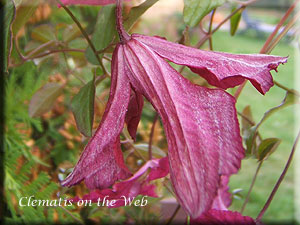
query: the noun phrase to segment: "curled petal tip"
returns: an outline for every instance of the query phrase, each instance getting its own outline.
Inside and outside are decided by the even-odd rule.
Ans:
[[[198,74],[208,81],[209,84],[224,89],[234,87],[243,83],[246,79],[250,80],[253,85],[260,93],[265,94],[273,85],[273,80],[270,71],[277,69],[277,67],[287,61],[287,57],[281,57],[269,55],[257,54],[232,54],[220,52],[206,51],[193,48],[167,41],[160,38],[152,37],[136,34],[132,36],[138,40],[147,45],[160,56],[180,65],[188,66],[192,71]]]

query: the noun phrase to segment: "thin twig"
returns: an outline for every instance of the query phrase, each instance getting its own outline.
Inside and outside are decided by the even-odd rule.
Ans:
[[[243,204],[240,213],[241,211],[241,215],[242,214],[245,208],[247,203],[248,203],[250,195],[254,186],[257,177],[261,167],[263,163],[263,161],[262,159],[259,163],[259,164],[256,170],[255,174],[253,178],[249,189],[247,195]]]
[[[168,178],[164,178],[166,179],[168,179],[164,181],[163,184],[163,185],[168,191],[172,196],[176,197],[175,193],[173,192],[166,182],[170,182]]]
[[[260,222],[264,214],[268,208],[274,197],[278,189],[286,174],[289,168],[293,158],[295,151],[297,147],[297,145],[299,141],[300,135],[300,131],[299,131],[295,141],[292,148],[291,152],[285,167],[277,182],[272,191],[268,199],[263,208],[260,212],[256,219],[257,222]]]
[[[112,61],[112,59],[104,55],[103,58],[104,59],[110,62]]]
[[[266,51],[266,53],[270,53],[279,42],[287,33],[294,25],[298,20],[300,16],[300,12],[298,12],[293,18],[285,27],[282,31],[276,38],[276,39],[272,41],[272,42],[268,47]]]
[[[174,218],[175,218],[181,207],[182,206],[178,205],[172,215],[167,222],[166,225],[170,225],[172,222]]]
[[[132,141],[127,138],[126,134],[122,131],[122,133],[125,138],[126,144],[129,144],[132,149],[134,149],[134,150],[141,159],[145,162],[147,162],[147,160],[136,148],[132,142]],[[123,143],[125,143],[124,140]]]
[[[300,97],[300,94],[296,91],[292,89],[290,89],[286,87],[278,82],[274,80],[275,81],[273,81],[276,86],[284,90],[297,96],[298,97]]]
[[[54,49],[56,50],[47,51],[49,52],[42,53],[36,56],[33,56],[25,59],[27,60],[25,61],[34,59],[38,58],[41,58],[54,53],[67,52],[79,52],[83,53],[86,51],[82,49]]]
[[[237,112],[238,116],[239,115],[244,119],[252,126],[256,125],[255,124],[252,120],[242,113],[241,112]]]
[[[52,44],[56,42],[54,40],[50,40],[52,41],[49,41],[39,46],[28,54],[27,56],[24,56],[25,59],[30,58],[35,54],[41,50],[42,49],[52,45]]]
[[[274,30],[268,38],[265,43],[260,52],[261,53],[265,53],[268,47],[268,46],[273,39],[276,35],[281,27],[287,19],[292,12],[296,6],[296,4],[300,1],[298,0],[296,1],[295,1],[293,5],[286,11],[285,15],[284,15],[276,26]]]
[[[235,93],[234,94],[235,99],[237,100],[239,97],[247,82],[247,80],[246,80],[240,85],[239,85]]]
[[[215,8],[212,12],[212,14],[210,20],[208,31],[208,34],[211,34],[212,30],[212,26],[214,17],[216,10]],[[210,35],[209,38],[209,48],[212,52],[213,49],[212,40],[212,35]]]
[[[38,55],[30,57],[24,57],[20,63],[16,64],[11,64],[10,67],[14,67],[19,66],[30,60],[31,60],[44,57],[49,55],[51,54],[65,52],[80,52],[84,53],[84,50],[78,49],[54,49],[56,50],[47,51],[49,52],[42,53]]]
[[[100,58],[94,45],[86,32],[77,19],[73,14],[60,0],[56,0],[64,9],[69,15],[78,27],[83,35],[87,41],[93,52],[98,61],[104,72],[106,71],[105,67],[104,67],[103,63]]]

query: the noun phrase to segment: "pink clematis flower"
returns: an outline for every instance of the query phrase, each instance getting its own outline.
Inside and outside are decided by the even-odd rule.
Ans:
[[[131,200],[137,196],[140,195],[152,197],[158,197],[155,191],[155,185],[149,183],[152,181],[167,176],[169,173],[169,168],[168,161],[167,157],[160,159],[154,159],[150,160],[146,163],[130,178],[120,182],[114,184],[112,188],[104,189],[101,190],[97,189],[86,195],[81,199],[86,200],[90,200],[97,203],[99,198],[102,202],[105,199],[110,201],[115,200],[115,204],[108,207],[118,207],[126,205],[126,201]],[[80,200],[77,196],[73,201],[78,201]]]
[[[217,195],[214,200],[211,208],[213,209],[222,210],[228,210],[228,207],[231,205],[232,201],[231,194],[229,191],[229,185],[228,187],[229,180],[229,176],[221,176],[218,190]]]
[[[195,220],[191,220],[190,223],[192,225],[256,225],[256,222],[250,217],[241,215],[239,212],[235,212],[224,210],[218,210],[212,209],[204,213],[198,218]]]
[[[270,71],[275,70],[280,63],[285,63],[288,58],[265,55],[235,55],[227,53],[204,51],[170,42],[158,37],[151,37],[138,34],[128,35],[122,27],[121,10],[121,5],[117,6],[117,26],[121,42],[116,47],[113,54],[111,68],[111,84],[110,95],[106,109],[100,125],[86,147],[72,173],[61,184],[65,186],[72,186],[84,180],[89,189],[104,189],[112,185],[118,180],[127,178],[131,175],[124,163],[122,152],[120,148],[120,134],[126,121],[128,125],[130,134],[134,139],[143,104],[142,95],[149,101],[160,115],[166,133],[168,145],[168,156],[171,180],[179,203],[192,218],[197,218],[203,213],[210,210],[218,192],[221,175],[230,175],[237,172],[244,154],[235,105],[235,99],[229,94],[223,90],[240,84],[246,79],[250,80],[254,87],[263,94],[273,85],[272,78]],[[193,84],[169,65],[165,59],[181,65],[186,65],[194,72],[206,79],[211,84],[219,88],[211,89]]]

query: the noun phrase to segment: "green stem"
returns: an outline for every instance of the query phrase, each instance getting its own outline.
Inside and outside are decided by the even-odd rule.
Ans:
[[[255,124],[252,120],[242,113],[241,112],[237,112],[238,116],[239,115],[244,119],[252,126],[256,125]]]
[[[20,63],[16,64],[11,64],[10,67],[14,67],[19,66],[23,64],[27,61],[35,59],[44,57],[51,54],[63,52],[80,52],[84,53],[85,51],[86,50],[78,49],[54,49],[56,50],[52,50],[45,53],[42,53],[38,55],[30,57],[24,57],[22,61]]]
[[[277,182],[272,191],[268,199],[263,208],[260,212],[256,219],[257,222],[259,223],[261,220],[264,214],[268,208],[272,201],[278,189],[286,174],[289,168],[293,158],[295,152],[299,141],[300,135],[300,131],[299,131],[295,141],[292,148],[291,152],[285,167]]]
[[[212,30],[212,26],[214,17],[216,10],[217,9],[214,9],[211,16],[209,26],[208,33],[211,34]],[[213,50],[212,37],[212,35],[210,35],[209,38],[209,47],[211,51]]]
[[[76,24],[87,41],[93,52],[99,63],[103,70],[103,71],[107,71],[106,70],[100,58],[94,45],[86,32],[77,19],[73,14],[60,0],[56,0],[64,9],[69,15]]]
[[[249,189],[246,197],[240,212],[241,212],[242,215],[245,208],[247,203],[248,203],[249,199],[251,193],[257,178],[259,172],[263,162],[263,160],[261,161],[260,162],[256,170],[255,174],[253,178]]]
[[[167,222],[166,225],[170,225],[172,222],[174,218],[175,218],[181,207],[182,206],[178,205],[170,218]]]
[[[292,89],[290,89],[286,87],[278,82],[274,80],[275,81],[273,81],[276,86],[284,90],[297,96],[298,97],[300,97],[300,94],[296,91]]]

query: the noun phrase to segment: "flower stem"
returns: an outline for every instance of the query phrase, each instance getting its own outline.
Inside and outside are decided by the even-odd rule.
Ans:
[[[263,160],[261,161],[260,162],[256,170],[255,174],[253,178],[249,189],[246,197],[240,212],[242,213],[240,214],[242,214],[245,208],[247,203],[248,203],[250,195],[254,186],[257,177],[263,162]]]
[[[298,93],[296,90],[290,89],[281,84],[274,80],[275,81],[273,81],[276,86],[284,90],[286,90],[286,91],[295,95],[298,97],[300,97],[299,91]]]
[[[170,225],[172,222],[174,218],[175,218],[181,207],[182,206],[178,205],[175,210],[171,217],[170,218],[167,222],[166,225]]]
[[[211,34],[212,30],[212,26],[214,17],[216,10],[217,9],[214,9],[211,15],[209,26],[208,31],[209,34]],[[209,47],[211,51],[213,50],[212,37],[212,35],[210,35],[209,38]]]
[[[275,36],[278,32],[280,28],[287,19],[292,12],[296,6],[296,4],[300,1],[298,0],[296,1],[295,1],[293,5],[289,8],[285,14],[281,19],[277,25],[276,26],[274,30],[268,38],[265,43],[260,52],[261,53],[265,53],[269,45]]]
[[[130,40],[130,36],[129,35],[125,30],[123,24],[122,7],[122,0],[117,0],[116,3],[116,23],[117,29],[121,43],[123,43]]]
[[[150,134],[149,141],[148,149],[149,159],[150,161],[152,158],[152,144],[154,132],[155,126],[158,119],[158,113],[156,113],[154,118]]]
[[[256,219],[256,222],[260,222],[264,214],[268,208],[274,197],[279,187],[287,172],[291,163],[300,138],[300,131],[299,131],[295,141],[292,148],[291,152],[285,167],[277,182],[272,191],[268,199],[263,208],[260,212]]]
[[[274,48],[279,42],[294,25],[298,20],[298,19],[300,16],[300,12],[298,12],[292,20],[287,24],[283,30],[276,38],[268,47],[266,51],[267,53],[271,52]]]

